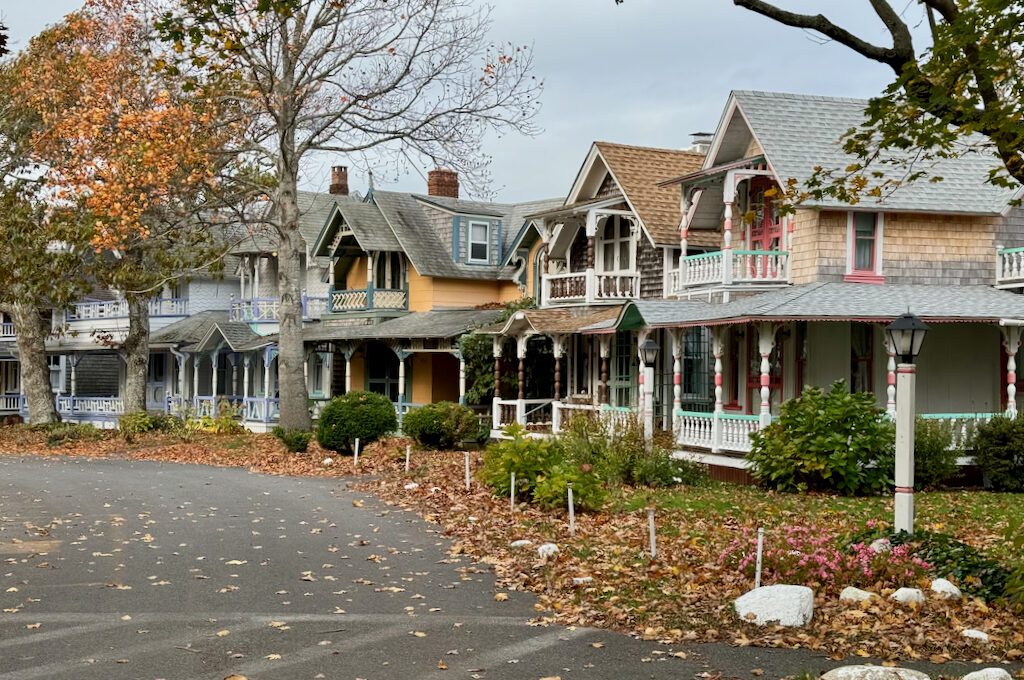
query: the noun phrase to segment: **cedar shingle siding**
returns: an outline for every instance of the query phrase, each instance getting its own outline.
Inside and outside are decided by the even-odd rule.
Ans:
[[[641,276],[640,293],[640,298],[661,298],[663,293],[663,278],[664,258],[662,249],[652,246],[647,236],[641,236],[638,247],[637,260],[639,271]]]

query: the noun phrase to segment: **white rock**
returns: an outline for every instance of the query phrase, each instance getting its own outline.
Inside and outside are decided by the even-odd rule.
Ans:
[[[770,585],[751,590],[735,600],[734,606],[741,619],[754,622],[758,625],[778,624],[784,626],[801,626],[809,623],[813,615],[814,592],[806,586],[782,585]]]
[[[846,588],[839,594],[839,600],[856,602],[867,601],[876,598],[876,594],[851,586]]]
[[[1003,668],[991,667],[976,671],[963,676],[962,680],[1012,680],[1011,674]]]
[[[917,588],[908,588],[904,587],[897,590],[889,598],[898,602],[907,604],[912,603],[921,603],[925,601],[925,596],[921,590]]]
[[[984,642],[988,642],[990,638],[988,634],[983,631],[975,629],[966,629],[961,632],[964,637]]]
[[[537,548],[537,552],[540,557],[546,560],[547,559],[553,557],[559,553],[559,549],[557,545],[553,543],[544,543]]]
[[[411,482],[404,485],[404,489],[407,490],[413,490],[418,488],[419,484],[415,482]]]
[[[821,676],[820,680],[930,680],[929,676],[921,672],[911,669],[882,667],[865,665],[839,667],[828,672]]]
[[[322,465],[326,467],[333,465],[333,459],[329,457],[327,457],[322,460]]]
[[[587,576],[581,577],[573,577],[573,585],[582,585],[587,584],[593,582],[593,577]]]
[[[944,578],[936,578],[931,583],[931,589],[940,599],[962,599],[962,592],[956,585]]]
[[[869,547],[871,551],[878,553],[889,552],[891,549],[891,544],[888,538],[879,538],[872,542]]]
[[[513,541],[510,545],[511,548],[516,549],[521,549],[532,545],[532,541],[525,539],[521,539],[519,540]]]
[[[470,523],[477,523],[479,520],[479,518],[475,516],[468,516],[466,520]]]

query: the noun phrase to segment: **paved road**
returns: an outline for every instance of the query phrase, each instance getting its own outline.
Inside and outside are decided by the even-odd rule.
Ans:
[[[605,631],[529,626],[535,600],[528,594],[510,592],[508,601],[496,602],[494,576],[468,562],[446,558],[446,542],[433,525],[347,489],[343,480],[267,477],[239,470],[113,460],[5,458],[0,459],[0,559],[4,560],[0,590],[0,680],[52,679],[221,679],[233,673],[250,678],[427,679],[444,678],[662,678],[725,677],[752,678],[751,669],[761,668],[767,678],[834,665],[809,654],[712,646],[684,647],[687,659],[671,656],[676,650]]]

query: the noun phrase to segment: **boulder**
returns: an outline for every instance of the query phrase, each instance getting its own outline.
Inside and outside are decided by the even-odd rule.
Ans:
[[[574,585],[583,585],[588,584],[593,582],[593,577],[589,576],[583,576],[581,577],[575,577],[572,579]]]
[[[418,488],[419,484],[415,482],[410,482],[406,484],[405,483],[404,488],[406,490],[414,490]]]
[[[540,557],[546,560],[553,557],[559,553],[559,549],[557,545],[553,543],[544,543],[537,548],[537,552]]]
[[[984,642],[989,642],[989,635],[983,631],[975,629],[966,629],[962,631],[962,636],[968,638]]]
[[[891,542],[886,538],[878,538],[869,545],[869,549],[873,552],[878,553],[889,552],[891,549]]]
[[[889,598],[895,601],[906,604],[913,603],[921,603],[925,601],[925,597],[922,591],[917,588],[908,588],[904,587],[899,589],[892,594]]]
[[[770,585],[751,590],[735,600],[734,605],[738,615],[745,621],[751,621],[758,625],[778,624],[784,626],[803,626],[810,622],[813,615],[814,592],[806,586],[784,585]]]
[[[933,593],[940,599],[962,599],[962,592],[956,585],[944,578],[937,578],[932,581],[930,586]]]
[[[840,601],[858,602],[867,601],[876,598],[876,594],[851,586],[843,589],[839,596]]]
[[[821,676],[821,680],[930,680],[929,676],[916,670],[892,667],[882,667],[866,665],[840,667],[829,671]]]
[[[532,541],[525,539],[519,539],[521,540],[516,540],[511,543],[510,547],[514,549],[520,549],[528,547],[532,545]]]
[[[991,667],[976,671],[963,676],[962,680],[1012,680],[1011,674],[1003,668]]]

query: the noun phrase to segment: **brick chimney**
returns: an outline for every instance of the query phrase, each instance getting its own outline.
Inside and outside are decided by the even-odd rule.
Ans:
[[[336,195],[349,195],[348,170],[347,166],[333,166],[331,170],[331,183],[329,187],[329,193]]]
[[[428,172],[428,194],[432,196],[440,196],[454,198],[459,198],[459,181],[457,172],[451,170],[438,168]]]

